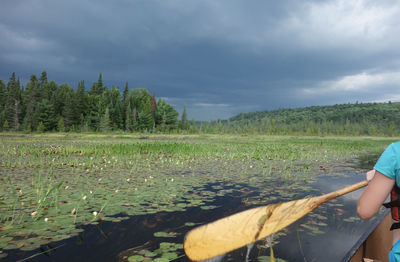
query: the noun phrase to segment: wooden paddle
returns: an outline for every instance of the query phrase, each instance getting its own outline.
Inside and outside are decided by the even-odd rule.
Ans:
[[[194,261],[201,261],[215,257],[262,239],[282,229],[291,224],[313,210],[320,205],[339,196],[343,195],[361,188],[367,185],[367,180],[366,180],[331,193],[320,196],[264,206],[251,209],[220,219],[216,221],[196,228],[192,230],[186,235],[184,243],[184,248],[188,258]]]

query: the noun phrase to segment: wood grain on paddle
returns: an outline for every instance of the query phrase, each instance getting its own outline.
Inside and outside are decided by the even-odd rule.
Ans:
[[[282,229],[291,224],[313,210],[320,205],[330,200],[368,185],[366,180],[325,195],[264,206],[251,209],[226,217],[211,223],[196,228],[192,230],[185,236],[184,247],[187,256],[194,261],[199,261],[209,259],[223,254],[264,238]]]

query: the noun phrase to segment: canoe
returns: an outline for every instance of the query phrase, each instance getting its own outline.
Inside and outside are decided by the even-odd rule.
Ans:
[[[377,220],[371,227],[368,231],[364,233],[344,258],[341,262],[362,262],[364,258],[368,258],[372,260],[364,260],[367,261],[379,261],[384,262],[388,261],[388,253],[390,252],[392,245],[392,232],[389,230],[392,223],[391,215],[388,209],[386,213],[381,220]]]

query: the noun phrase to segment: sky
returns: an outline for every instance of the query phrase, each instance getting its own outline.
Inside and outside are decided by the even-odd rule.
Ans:
[[[186,104],[188,119],[207,120],[227,119],[239,113],[274,109],[361,102],[377,102],[400,101],[400,1],[394,0],[369,1],[365,0],[341,0],[311,1],[293,0],[279,1],[257,0],[117,0],[113,1],[97,0],[0,0],[0,79],[7,83],[13,71],[26,83],[32,74],[39,76],[44,69],[50,78],[59,84],[66,83],[75,88],[79,80],[84,80],[88,89],[102,72],[103,81],[109,88],[113,85],[123,89],[127,80],[130,88],[145,88],[158,98],[163,98],[180,112]]]

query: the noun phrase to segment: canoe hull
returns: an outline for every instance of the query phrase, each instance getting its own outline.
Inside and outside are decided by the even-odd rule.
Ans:
[[[372,229],[372,232],[367,232],[366,235],[362,237],[351,251],[353,253],[350,259],[345,261],[354,262],[360,262],[364,258],[368,258],[384,262],[388,261],[388,253],[390,252],[392,245],[392,233],[393,232],[389,231],[392,221],[390,211],[385,216],[375,228],[376,229]]]

